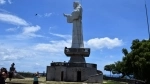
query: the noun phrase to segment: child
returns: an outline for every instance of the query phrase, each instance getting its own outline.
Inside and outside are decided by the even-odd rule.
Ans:
[[[37,73],[35,73],[34,76],[33,84],[38,84],[38,79],[39,77]]]

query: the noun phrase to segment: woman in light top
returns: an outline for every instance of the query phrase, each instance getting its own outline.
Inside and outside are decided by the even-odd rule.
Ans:
[[[33,84],[39,84],[38,81],[39,76],[38,73],[35,73],[34,76]]]

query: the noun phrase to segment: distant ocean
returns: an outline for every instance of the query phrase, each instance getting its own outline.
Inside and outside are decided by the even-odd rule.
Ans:
[[[116,75],[111,74],[112,75],[110,76],[110,74],[104,74],[105,76],[109,77],[120,77],[122,75],[120,74],[114,74]]]
[[[109,77],[116,77],[117,78],[122,76],[122,74],[111,74],[112,75],[110,76],[110,74],[104,74],[105,76]],[[127,76],[125,76],[126,79],[131,79]],[[132,78],[133,80],[133,75],[130,75]]]

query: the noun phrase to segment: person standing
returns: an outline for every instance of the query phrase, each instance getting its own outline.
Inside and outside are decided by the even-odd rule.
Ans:
[[[5,84],[5,80],[6,76],[5,72],[1,71],[0,72],[0,84]]]
[[[14,68],[15,64],[16,63],[12,63],[9,71],[9,81],[11,81],[14,76],[14,73],[16,73],[15,66]]]
[[[38,73],[35,73],[34,75],[33,84],[39,84],[38,81],[39,83],[38,79],[39,77]]]

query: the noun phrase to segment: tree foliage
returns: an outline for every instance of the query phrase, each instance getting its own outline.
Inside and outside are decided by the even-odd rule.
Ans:
[[[122,59],[122,61],[118,61],[113,64],[115,64],[115,68],[114,71],[111,72],[115,72],[123,74],[122,75],[122,77],[131,75],[132,73],[134,76],[134,78],[141,80],[145,80],[149,82],[150,80],[150,40],[144,40],[140,41],[139,39],[136,39],[132,41],[131,50],[129,53],[128,50],[124,48],[123,47],[122,52],[124,55]]]
[[[109,71],[110,71],[110,77],[112,72],[115,68],[115,64],[109,64],[111,65],[106,65],[104,66],[104,70]]]

